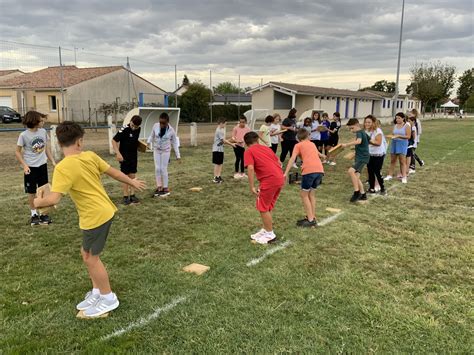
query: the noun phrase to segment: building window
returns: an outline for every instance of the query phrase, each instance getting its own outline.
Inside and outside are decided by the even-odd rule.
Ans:
[[[403,101],[400,101],[400,108],[403,108]]]
[[[383,107],[384,109],[386,105],[386,101],[384,98],[383,100]]]
[[[391,100],[387,100],[387,108],[390,109]]]
[[[49,107],[51,112],[56,112],[57,110],[57,101],[56,96],[49,96]]]

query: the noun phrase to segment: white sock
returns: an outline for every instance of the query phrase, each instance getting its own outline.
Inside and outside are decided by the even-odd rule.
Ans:
[[[101,294],[101,298],[102,297],[109,301],[113,300],[115,296],[113,292],[111,292],[107,294]]]
[[[32,209],[31,211],[31,215],[33,218],[34,215],[38,215],[38,214],[36,209]]]
[[[95,295],[99,295],[100,294],[100,290],[97,288],[93,288],[92,290],[92,294]]]

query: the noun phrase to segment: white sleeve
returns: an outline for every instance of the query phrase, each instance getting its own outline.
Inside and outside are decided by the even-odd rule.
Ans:
[[[17,141],[17,146],[24,147],[24,145],[23,134],[20,134]]]
[[[176,158],[179,159],[181,158],[179,149],[178,140],[175,131],[173,130],[171,134],[170,140],[176,155]]]

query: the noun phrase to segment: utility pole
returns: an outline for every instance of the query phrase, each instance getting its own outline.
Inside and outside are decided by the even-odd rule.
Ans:
[[[63,70],[62,55],[61,48],[59,45],[59,58],[60,70],[60,74],[61,94],[61,106],[62,120],[65,120],[64,113],[64,77]]]
[[[238,115],[237,119],[240,119],[240,105],[241,99],[240,94],[241,96],[241,90],[240,85],[241,87],[240,78],[240,73],[238,76]]]
[[[213,109],[212,104],[213,98],[212,81],[212,70],[209,71],[210,79],[210,121],[212,124],[213,120]]]
[[[175,63],[174,67],[175,75],[175,92],[178,88],[177,73],[177,66]],[[178,101],[178,96],[176,91],[175,98],[175,107],[177,107]]]
[[[130,84],[131,78],[131,69],[128,55],[127,57],[127,61],[126,65],[127,71],[128,89],[128,106],[131,107],[131,82]]]
[[[398,57],[397,70],[396,81],[395,94],[393,99],[392,112],[392,116],[395,116],[397,107],[398,106],[399,84],[400,66],[401,56],[402,36],[403,32],[404,14],[404,10],[405,0],[402,0],[402,5],[401,22],[400,31],[399,42]]]
[[[77,66],[77,52],[78,48],[76,47],[74,47],[74,56],[75,66]]]

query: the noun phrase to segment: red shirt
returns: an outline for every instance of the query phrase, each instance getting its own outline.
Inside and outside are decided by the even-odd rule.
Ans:
[[[255,174],[261,185],[276,185],[280,186],[284,184],[284,177],[280,162],[276,155],[269,147],[258,144],[254,144],[247,149],[244,154],[244,161],[245,167],[252,165],[254,166]]]

